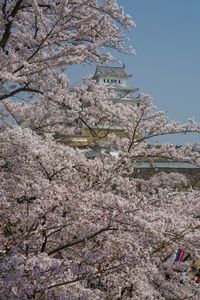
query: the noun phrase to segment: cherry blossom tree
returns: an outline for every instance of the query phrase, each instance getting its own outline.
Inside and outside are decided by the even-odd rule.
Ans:
[[[193,119],[182,125],[178,122],[171,122],[163,112],[158,112],[149,97],[144,96],[139,108],[120,104],[113,105],[106,89],[96,85],[92,79],[87,79],[78,87],[72,87],[65,71],[68,65],[86,63],[106,63],[113,58],[105,49],[110,48],[121,51],[127,52],[123,28],[128,29],[134,25],[133,21],[115,1],[79,0],[13,0],[5,0],[1,2],[0,49],[1,80],[0,95],[1,105],[0,148],[0,217],[1,221],[0,234],[0,288],[0,299],[189,299],[199,299],[199,284],[193,279],[194,275],[190,269],[193,261],[199,257],[200,195],[199,191],[188,187],[187,179],[183,175],[176,173],[169,174],[161,173],[147,180],[131,178],[135,162],[158,157],[185,160],[200,164],[198,152],[190,145],[178,149],[173,145],[168,144],[148,146],[148,140],[152,137],[180,132],[200,132],[200,127]],[[85,126],[96,138],[101,139],[94,127],[103,122],[122,127],[124,131],[123,139],[108,133],[107,139],[100,142],[106,147],[117,149],[119,153],[119,160],[106,154],[91,160],[80,149],[64,146],[58,141],[58,136],[80,132]],[[177,249],[182,249],[191,255],[186,260],[177,262],[174,256]]]

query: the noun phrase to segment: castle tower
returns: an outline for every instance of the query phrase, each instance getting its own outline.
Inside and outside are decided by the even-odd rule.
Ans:
[[[140,89],[129,86],[128,81],[128,79],[133,76],[132,75],[128,75],[125,70],[125,66],[121,67],[98,66],[96,68],[95,74],[93,77],[96,81],[96,83],[100,85],[104,85],[114,94],[114,98],[112,98],[113,103],[118,103],[129,104],[135,106],[139,106],[141,100],[139,96],[135,96],[134,94],[139,91],[139,90]]]

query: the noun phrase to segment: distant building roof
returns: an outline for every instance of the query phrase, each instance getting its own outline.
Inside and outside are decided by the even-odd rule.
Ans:
[[[138,92],[136,91],[140,90],[127,85],[123,85],[123,86],[119,84],[113,83],[108,83],[110,84],[105,84],[106,88],[114,90],[121,90],[129,92],[131,91],[134,92]]]
[[[96,71],[94,77],[95,78],[101,76],[110,76],[110,75],[119,77],[123,77],[128,78],[126,77],[130,77],[133,75],[129,75],[125,72],[125,68],[124,66],[122,67],[118,67],[102,66],[98,66],[96,67]]]
[[[169,161],[165,160],[167,161],[157,161],[151,162],[149,161],[137,162],[132,165],[137,169],[137,168],[142,169],[162,168],[163,169],[200,169],[200,167],[190,162],[184,161]]]

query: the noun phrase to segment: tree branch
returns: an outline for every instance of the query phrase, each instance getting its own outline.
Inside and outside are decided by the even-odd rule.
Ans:
[[[130,145],[129,146],[128,151],[129,153],[135,141],[135,137],[137,129],[138,129],[139,125],[142,120],[145,110],[146,107],[145,106],[138,121],[137,122],[136,126],[135,126],[131,141]]]
[[[13,21],[12,19],[15,17],[20,8],[21,4],[24,1],[22,0],[18,0],[16,3],[16,4],[13,9],[10,15],[7,19],[10,17],[11,18],[12,18],[5,26],[5,30],[3,35],[0,41],[0,49],[1,47],[4,51],[6,46],[6,45],[11,33],[11,28]]]
[[[70,247],[87,241],[88,240],[89,240],[104,232],[112,230],[111,231],[117,230],[119,228],[114,227],[110,227],[110,223],[108,226],[101,229],[90,235],[78,240],[70,242],[64,245],[58,247],[53,250],[52,250],[47,254],[50,255],[51,255],[59,251]]]
[[[15,95],[21,92],[31,92],[41,94],[42,94],[44,93],[40,91],[33,88],[28,87],[29,83],[28,83],[26,84],[25,85],[25,86],[19,88],[7,94],[1,95],[0,97],[0,101],[6,99]]]
[[[124,265],[120,263],[121,264],[119,264],[115,266],[113,266],[104,270],[103,272],[97,271],[88,275],[85,275],[79,276],[74,279],[67,281],[54,284],[48,287],[48,289],[52,289],[53,288],[62,286],[77,282],[78,281],[86,280],[99,274],[100,273],[104,273],[104,274],[110,271],[117,270]]]

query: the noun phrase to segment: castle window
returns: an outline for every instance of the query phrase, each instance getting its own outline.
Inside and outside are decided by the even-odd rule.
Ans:
[[[107,83],[111,82],[109,81],[111,80],[107,79]]]
[[[106,79],[103,80],[105,84],[106,80]]]
[[[121,83],[121,80],[118,80],[118,83]]]

